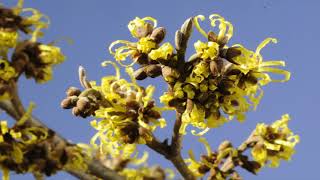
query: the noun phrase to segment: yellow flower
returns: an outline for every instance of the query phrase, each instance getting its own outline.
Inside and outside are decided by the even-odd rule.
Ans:
[[[251,152],[253,158],[263,166],[270,161],[269,167],[278,167],[281,159],[290,160],[295,151],[294,149],[295,145],[299,142],[299,135],[294,135],[292,131],[288,128],[288,122],[290,118],[288,114],[284,114],[280,120],[275,121],[272,125],[258,124],[253,135],[260,138],[257,143],[253,148]]]
[[[16,46],[19,35],[16,31],[10,31],[0,28],[0,50],[6,50],[10,48],[12,48]]]
[[[216,26],[216,22],[219,22],[219,33],[217,39],[216,38],[217,43],[223,44],[223,45],[229,41],[227,40],[230,40],[233,34],[233,25],[228,21],[227,21],[221,16],[217,14],[213,14],[209,16],[210,21],[213,28]],[[203,15],[199,15],[194,18],[195,28],[206,38],[208,38],[208,33],[205,32],[201,27],[199,23],[199,19],[204,22],[205,18]]]
[[[116,68],[117,76],[107,76],[102,78],[101,86],[96,85],[96,83],[92,83],[93,88],[100,91],[109,105],[105,107],[100,107],[95,113],[95,117],[101,119],[98,121],[92,121],[91,125],[99,132],[91,139],[91,144],[96,144],[96,142],[99,138],[100,144],[100,148],[102,152],[109,151],[116,148],[125,148],[126,144],[132,144],[136,143],[140,144],[144,144],[152,138],[150,134],[153,131],[158,127],[162,128],[166,125],[166,121],[161,118],[161,110],[156,106],[152,97],[154,90],[154,86],[149,86],[145,89],[137,85],[135,81],[131,82],[120,78],[120,71],[116,64],[109,62],[105,62],[104,65],[111,64]],[[127,70],[132,80],[133,78],[132,70]]]
[[[241,55],[234,57],[233,60],[234,61],[239,64],[237,67],[240,70],[245,74],[249,73],[247,72],[252,72],[253,75],[257,78],[262,79],[258,82],[262,85],[266,85],[270,82],[285,82],[289,80],[290,78],[290,72],[276,68],[270,66],[285,66],[285,62],[283,61],[269,61],[263,62],[263,58],[260,52],[269,42],[277,43],[277,40],[273,38],[268,38],[259,44],[255,52],[249,50],[245,48],[241,45],[233,45],[233,47],[237,47],[237,49],[241,51]],[[271,73],[283,75],[285,79],[277,80],[273,79],[266,73]]]
[[[149,53],[149,57],[153,60],[161,59],[168,60],[168,56],[169,57],[173,54],[174,48],[170,43],[164,43],[162,46],[157,49],[153,50]]]
[[[39,47],[40,52],[39,56],[42,62],[42,63],[55,65],[58,64],[62,63],[64,61],[65,57],[62,53],[59,47],[54,46],[50,45],[40,44]]]
[[[131,66],[136,62],[134,62],[129,65],[125,65],[120,61],[124,61],[129,55],[133,56],[140,53],[146,53],[146,54],[150,53],[151,50],[156,48],[156,43],[151,39],[147,37],[142,37],[144,38],[139,39],[139,41],[135,43],[133,42],[122,40],[118,40],[111,43],[109,47],[109,53],[113,55],[116,60],[123,66]],[[113,49],[117,44],[121,44],[123,45],[119,47],[114,50]]]
[[[152,39],[144,37],[140,39],[137,44],[137,49],[143,53],[148,53],[157,46],[156,45],[156,44]]]
[[[205,113],[204,108],[200,105],[194,103],[192,106],[192,108],[190,111],[186,110],[182,115],[182,125],[179,132],[182,134],[185,134],[186,132],[186,128],[188,124],[190,124],[196,127],[201,129],[205,129],[206,127],[204,120],[205,122]]]
[[[7,81],[15,77],[16,75],[15,69],[12,67],[10,65],[8,61],[2,60],[0,58],[0,79],[5,80],[3,81]]]
[[[219,52],[219,44],[215,43],[217,42],[212,42],[204,43],[199,40],[194,44],[194,45],[196,52],[202,59],[209,59],[213,60],[214,59],[218,56]]]
[[[129,22],[128,27],[129,30],[133,37],[138,38],[140,38],[139,34],[141,31],[148,31],[148,23],[149,25],[151,24],[145,21],[150,21],[154,24],[150,26],[152,29],[156,27],[157,25],[157,20],[151,17],[146,17],[142,18],[136,17],[135,19]],[[145,32],[147,33],[149,32]]]

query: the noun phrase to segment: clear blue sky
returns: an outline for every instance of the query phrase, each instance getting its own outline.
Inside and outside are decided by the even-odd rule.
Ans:
[[[253,50],[266,37],[277,37],[280,43],[274,45],[270,45],[262,51],[265,59],[284,59],[287,63],[287,69],[292,72],[292,77],[289,82],[282,84],[271,84],[264,88],[265,95],[256,112],[248,112],[247,122],[241,124],[235,121],[227,124],[221,128],[210,132],[207,136],[214,149],[223,139],[229,139],[237,145],[246,138],[258,122],[271,122],[279,118],[285,113],[290,113],[292,120],[290,124],[291,128],[301,136],[301,143],[297,145],[296,152],[291,162],[282,162],[279,168],[275,169],[265,168],[255,177],[245,172],[241,173],[245,179],[271,180],[286,179],[295,180],[316,178],[320,159],[316,152],[319,147],[320,123],[318,117],[320,97],[319,92],[320,85],[318,77],[319,55],[319,39],[320,26],[318,18],[319,14],[320,1],[314,0],[210,0],[163,0],[159,1],[141,0],[92,0],[88,1],[82,0],[26,0],[25,7],[32,7],[40,10],[50,17],[52,24],[43,41],[47,42],[64,37],[69,37],[74,40],[75,44],[60,43],[63,51],[67,57],[67,61],[55,69],[54,79],[45,85],[38,85],[32,80],[21,79],[20,92],[25,106],[31,101],[36,102],[37,106],[34,113],[50,127],[74,142],[88,142],[94,132],[89,125],[89,120],[74,118],[69,111],[64,111],[59,107],[60,101],[65,97],[64,91],[69,86],[80,86],[77,77],[77,69],[80,64],[84,66],[89,74],[90,79],[97,80],[113,71],[100,67],[100,63],[104,60],[111,58],[106,49],[111,42],[118,39],[130,39],[130,35],[127,29],[127,23],[136,16],[152,16],[158,19],[159,25],[166,27],[168,32],[167,41],[172,41],[175,30],[190,16],[201,14],[208,16],[213,13],[219,13],[232,23],[236,29],[230,43],[240,43]],[[184,152],[193,146],[195,153],[205,152],[204,147],[197,142],[192,136],[187,136],[184,141],[185,145]],[[165,167],[171,167],[170,163],[152,152],[149,164],[160,164]],[[60,173],[47,179],[53,180],[74,180],[72,176],[64,173]],[[145,83],[156,83],[159,88],[156,95],[160,96],[160,91],[166,89],[165,85],[158,79]],[[157,133],[161,138],[170,137],[171,123],[169,123],[170,131],[162,130]],[[23,180],[32,179],[30,175],[24,176],[12,174],[11,179]],[[7,0],[1,0],[1,3],[13,5],[16,1]],[[195,33],[193,40],[200,38],[199,33]],[[169,122],[175,118],[166,114]]]

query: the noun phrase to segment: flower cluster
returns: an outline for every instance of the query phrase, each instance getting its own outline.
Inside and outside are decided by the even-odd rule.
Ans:
[[[30,117],[33,106],[31,104],[27,112],[13,127],[9,128],[6,121],[1,121],[0,124],[0,167],[2,168],[4,176],[8,176],[8,170],[12,170],[18,173],[33,172],[40,171],[44,171],[45,166],[40,170],[36,158],[35,154],[34,154],[37,150],[36,145],[44,141],[48,136],[48,132],[40,127],[25,127],[24,122]]]
[[[253,147],[251,153],[254,159],[262,166],[263,166],[269,162],[270,167],[278,167],[281,159],[286,160],[290,160],[295,151],[294,149],[295,145],[299,142],[299,136],[293,133],[288,126],[288,122],[290,118],[288,114],[283,115],[281,119],[276,121],[270,125],[263,124],[258,124],[254,132],[253,136],[258,138],[257,142]]]
[[[150,132],[154,131],[158,127],[163,127],[166,125],[166,121],[161,118],[161,109],[156,106],[154,101],[152,98],[154,87],[153,86],[149,86],[145,89],[137,85],[134,78],[132,76],[132,69],[127,69],[132,80],[132,83],[120,78],[120,72],[117,66],[112,63],[115,67],[117,71],[117,76],[109,76],[103,77],[99,86],[92,82],[93,88],[99,91],[108,103],[106,106],[100,106],[98,110],[95,113],[95,117],[102,119],[98,121],[92,121],[91,125],[99,131],[96,136],[100,138],[101,145],[112,146],[112,144],[124,143],[127,144],[138,143],[143,144],[151,138]],[[105,65],[110,62],[106,62]]]
[[[16,73],[14,68],[12,67],[8,61],[0,59],[0,100],[7,99],[11,96],[9,95],[8,90],[9,92],[8,81],[16,77]]]
[[[17,45],[19,37],[19,31],[23,32],[23,33],[27,34],[40,33],[37,31],[34,30],[40,28],[38,27],[43,27],[47,26],[46,22],[41,21],[41,19],[45,16],[40,13],[40,12],[36,10],[31,8],[27,8],[23,9],[23,1],[25,0],[19,0],[17,6],[13,8],[7,8],[0,6],[0,50],[6,52],[9,48],[13,48]],[[25,12],[31,12],[32,16],[26,17],[20,15]]]
[[[167,105],[186,110],[183,112],[183,124],[180,132],[185,134],[185,129],[189,124],[193,126],[204,130],[201,134],[207,131],[211,128],[216,128],[235,117],[240,121],[245,120],[245,113],[258,105],[263,93],[260,87],[271,82],[284,82],[290,79],[290,73],[284,70],[278,69],[271,66],[283,66],[286,64],[282,61],[268,61],[264,62],[260,52],[263,47],[270,42],[276,42],[276,39],[268,38],[261,43],[254,52],[240,45],[234,45],[228,48],[226,44],[233,34],[233,25],[217,14],[213,14],[209,18],[214,28],[219,21],[219,31],[218,35],[211,31],[207,33],[199,26],[199,19],[204,20],[204,16],[200,15],[194,18],[194,25],[208,40],[207,42],[197,41],[194,45],[196,53],[190,57],[189,61],[185,65],[183,74],[173,73],[177,71],[171,70],[170,74],[176,74],[176,78],[167,79],[172,85],[168,92],[160,97],[161,101]],[[271,78],[269,73],[281,74],[285,76],[283,80],[276,80]],[[228,115],[227,119],[223,114]]]
[[[9,128],[7,122],[8,121],[0,121],[0,168],[3,170],[3,179],[9,179],[9,171],[13,171],[17,173],[32,173],[36,176],[41,176],[45,175],[49,176],[56,173],[58,171],[63,169],[72,170],[70,169],[86,170],[85,163],[83,163],[84,159],[90,157],[77,146],[68,144],[57,140],[54,132],[43,127],[37,126],[30,126],[25,122],[30,119],[34,104],[31,104],[26,113],[22,116],[20,120],[15,123],[13,127]]]
[[[22,74],[24,72],[27,78],[33,77],[38,83],[42,83],[46,82],[52,78],[52,67],[64,61],[64,57],[59,48],[51,44],[46,44],[37,42],[37,38],[43,35],[40,29],[47,28],[50,23],[48,17],[44,15],[37,10],[30,8],[22,8],[23,4],[23,0],[19,0],[17,6],[9,9],[1,6],[0,9],[0,55],[4,60],[8,60],[8,51],[10,48],[14,48],[12,58],[10,65],[14,68],[18,75]],[[20,32],[32,36],[28,39],[23,41],[19,40]],[[26,12],[31,12],[31,16],[22,16]]]
[[[112,43],[109,47],[110,52],[119,63],[123,65],[122,61],[124,61],[130,55],[133,61],[129,66],[134,65],[132,64],[137,63],[142,66],[135,74],[136,79],[141,80],[145,79],[147,77],[151,77],[153,78],[161,75],[161,68],[160,64],[176,64],[176,55],[174,52],[174,48],[171,44],[167,42],[160,45],[164,38],[166,33],[165,29],[162,27],[156,28],[157,22],[154,18],[150,17],[145,17],[141,19],[137,17],[135,19],[129,22],[128,28],[134,38],[138,38],[138,42],[132,42],[124,40],[118,40]],[[123,45],[113,50],[117,44],[121,44]],[[153,21],[152,25],[149,21]]]
[[[44,44],[36,42],[26,41],[22,41],[24,42],[19,43],[14,53],[12,62],[17,68],[21,68],[21,64],[24,64],[23,69],[25,74],[27,78],[33,78],[39,83],[44,83],[52,79],[52,68],[56,65],[61,63],[64,61],[65,57],[61,52],[60,48],[49,44]]]
[[[118,150],[129,149],[135,150],[135,146],[134,143],[144,144],[152,139],[151,133],[158,127],[164,127],[167,123],[161,116],[162,109],[156,106],[155,102],[152,98],[154,87],[150,86],[144,89],[137,84],[133,75],[133,71],[131,68],[127,68],[127,73],[131,76],[132,82],[128,82],[127,80],[120,78],[120,69],[114,62],[107,61],[103,63],[104,67],[111,63],[116,69],[116,76],[106,76],[101,79],[101,85],[97,85],[97,83],[93,81],[89,83],[84,80],[80,81],[86,89],[82,93],[79,89],[72,87],[67,90],[67,98],[62,101],[61,106],[66,109],[73,108],[73,114],[77,116],[79,115],[83,117],[92,116],[99,119],[91,122],[91,125],[99,132],[91,139],[91,144],[95,146],[98,144],[102,152],[108,153],[112,152],[117,154]],[[86,75],[81,75],[84,70],[80,67],[80,78]]]

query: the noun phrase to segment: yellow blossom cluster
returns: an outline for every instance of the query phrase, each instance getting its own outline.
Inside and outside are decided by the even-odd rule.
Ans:
[[[12,8],[8,8],[0,6],[0,58],[8,61],[9,49],[14,48],[11,61],[10,63],[18,74],[19,75],[24,72],[28,78],[33,77],[38,83],[42,83],[46,82],[52,78],[52,67],[64,61],[64,57],[59,48],[50,44],[45,44],[37,42],[37,38],[41,37],[44,33],[40,31],[44,28],[48,28],[50,21],[48,17],[37,10],[32,8],[23,8],[24,0],[19,0],[16,6]],[[22,33],[32,36],[26,40],[20,40],[21,33]],[[27,11],[31,15],[26,16]]]
[[[3,171],[3,178],[8,180],[8,171],[11,170],[18,172],[16,173],[35,172],[39,170],[37,164],[28,162],[28,158],[31,158],[32,154],[33,148],[36,144],[41,142],[47,138],[48,134],[46,130],[39,127],[24,127],[24,122],[30,118],[32,110],[34,106],[32,103],[29,107],[27,112],[22,117],[13,127],[9,128],[7,122],[8,121],[0,121],[0,166]]]
[[[252,149],[251,153],[254,159],[262,166],[268,163],[272,167],[278,167],[281,159],[286,160],[290,160],[295,151],[294,149],[295,145],[299,142],[299,136],[294,134],[288,126],[288,123],[290,119],[289,114],[284,114],[281,119],[276,121],[270,125],[263,124],[258,124],[254,132],[254,137],[258,138],[257,142]]]
[[[161,109],[156,106],[154,101],[152,98],[154,87],[153,86],[149,86],[145,89],[137,85],[134,78],[132,76],[132,69],[127,69],[128,74],[132,77],[132,83],[120,78],[120,72],[118,67],[113,62],[104,62],[102,65],[113,64],[117,71],[116,76],[106,76],[101,79],[101,85],[98,85],[94,82],[92,82],[92,88],[99,91],[107,102],[105,106],[101,106],[95,113],[94,117],[99,118],[99,120],[92,121],[91,124],[98,132],[92,139],[92,144],[96,144],[98,139],[100,142],[100,149],[107,152],[114,151],[124,148],[128,148],[134,151],[135,147],[134,145],[130,146],[126,145],[135,143],[144,144],[152,138],[150,134],[152,132],[158,127],[163,127],[166,125],[166,121],[161,116]]]
[[[272,38],[268,38],[259,45],[255,51],[249,50],[242,46],[237,44],[230,47],[226,46],[226,44],[233,34],[233,28],[232,24],[219,15],[213,13],[209,18],[213,27],[219,22],[219,30],[218,35],[211,31],[207,33],[200,27],[198,20],[204,20],[204,16],[200,15],[194,18],[194,23],[199,32],[207,38],[208,42],[197,41],[194,45],[196,53],[192,57],[186,64],[185,78],[177,78],[170,81],[173,84],[171,89],[163,95],[160,99],[166,105],[185,108],[183,115],[183,124],[179,132],[184,133],[188,124],[203,130],[198,136],[206,132],[211,128],[216,128],[235,117],[240,121],[245,120],[245,113],[251,109],[255,109],[263,95],[261,87],[271,82],[284,82],[289,80],[290,76],[290,72],[274,67],[286,65],[283,61],[264,61],[260,51],[264,47],[270,42],[277,42]],[[270,78],[270,73],[284,75],[283,79],[278,80]]]
[[[185,160],[188,165],[188,167],[196,177],[202,177],[208,172],[211,170],[211,176],[218,180],[225,180],[227,176],[231,175],[227,173],[223,173],[220,169],[220,164],[224,162],[226,157],[236,157],[238,153],[232,146],[226,146],[222,148],[219,148],[218,152],[216,152],[212,151],[210,146],[208,142],[205,138],[202,137],[198,140],[205,145],[205,150],[206,148],[207,155],[202,155],[199,161],[196,158],[192,150],[189,150],[189,158]]]
[[[141,18],[137,17],[128,23],[128,28],[134,38],[138,38],[138,42],[132,42],[124,40],[118,40],[113,42],[109,47],[109,51],[119,63],[123,65],[124,64],[120,61],[124,61],[130,55],[134,62],[130,64],[137,62],[141,64],[145,64],[150,61],[154,60],[159,61],[171,59],[174,55],[174,50],[173,46],[169,43],[165,43],[159,47],[159,45],[164,38],[165,34],[164,28],[156,28],[157,24],[157,20],[151,17],[147,17]],[[123,45],[113,50],[115,46],[120,44]],[[152,24],[149,22],[151,20]]]
[[[7,81],[15,77],[16,75],[15,69],[11,66],[10,65],[8,61],[0,59],[0,80]]]
[[[27,57],[28,61],[26,65],[25,66],[25,74],[27,78],[33,78],[39,83],[44,83],[52,79],[52,71],[54,66],[59,64],[63,62],[65,58],[65,57],[62,53],[59,47],[57,47],[51,44],[45,44],[32,42],[28,41],[23,41],[25,42],[20,43],[15,53],[16,57],[23,56],[23,57]],[[12,62],[16,62],[20,60],[21,59],[17,58],[12,60],[14,61]]]

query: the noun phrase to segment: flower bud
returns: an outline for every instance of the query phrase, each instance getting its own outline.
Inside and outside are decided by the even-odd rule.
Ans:
[[[186,36],[184,37],[189,38],[191,36],[193,24],[193,18],[188,18],[183,24],[181,27],[181,32]]]
[[[65,109],[70,109],[76,105],[78,100],[78,97],[76,96],[70,96],[72,97],[68,97],[61,102],[61,107]]]
[[[79,116],[81,113],[81,112],[78,107],[74,107],[72,110],[72,114],[75,116]]]
[[[79,96],[81,94],[81,90],[75,87],[69,87],[66,92],[67,96]]]
[[[175,45],[177,50],[181,50],[185,47],[184,42],[185,40],[184,35],[181,31],[177,30],[179,31],[176,31],[175,38]]]
[[[198,171],[200,174],[204,174],[210,171],[210,167],[209,167],[205,165],[201,165],[198,169]]]
[[[239,48],[236,47],[231,47],[227,49],[226,55],[225,55],[227,60],[230,62],[234,63],[235,64],[240,64],[236,62],[233,60],[233,58],[238,56],[241,55],[241,51],[237,49]]]
[[[209,67],[210,65],[210,69],[211,73],[214,77],[218,76],[219,72],[218,66],[216,61],[211,61]]]
[[[141,38],[145,37],[151,33],[153,29],[153,26],[149,23],[145,23],[145,25],[144,26],[140,26],[136,28],[134,33],[135,33],[136,38],[140,39]]]
[[[161,27],[160,27],[158,28],[157,28],[153,30],[151,35],[150,38],[156,42],[158,44],[160,44],[165,37],[166,33],[166,32],[165,28]]]
[[[217,42],[218,36],[212,31],[211,30],[208,34],[208,41]]]
[[[180,76],[179,72],[175,69],[172,68],[168,66],[163,66],[162,69],[162,75],[167,82],[174,82],[174,80],[178,78]]]
[[[142,65],[144,64],[148,64],[148,55],[144,53],[136,53],[132,55],[132,57],[133,61],[137,62],[137,63]]]
[[[82,111],[86,111],[90,106],[90,102],[88,98],[86,97],[80,97],[82,98],[78,98],[80,99],[78,100],[76,105],[79,110]]]
[[[133,76],[134,76],[136,80],[143,80],[148,77],[146,72],[145,71],[145,67],[141,67],[143,68],[139,68],[138,70],[134,71]]]
[[[145,67],[145,71],[147,75],[148,76],[152,78],[159,77],[157,76],[161,75],[162,71],[162,69],[160,65],[156,65],[154,63],[153,65],[149,65]]]

